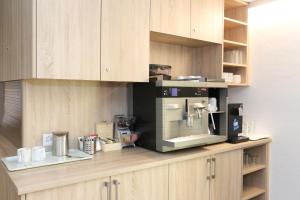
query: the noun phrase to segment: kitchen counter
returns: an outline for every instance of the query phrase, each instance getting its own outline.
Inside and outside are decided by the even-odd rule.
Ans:
[[[265,144],[271,142],[271,139],[264,139],[257,141],[253,141],[237,144],[224,143],[202,147],[195,148],[166,153],[160,153],[147,150],[139,147],[122,150],[123,151],[105,152],[97,153],[92,160],[81,161],[77,162],[52,166],[38,168],[15,172],[10,172],[6,171],[12,182],[15,185],[18,195],[20,195],[58,187],[110,176],[143,169],[154,167],[195,158],[204,156],[203,157],[224,152]],[[5,167],[2,163],[1,163],[1,167]]]

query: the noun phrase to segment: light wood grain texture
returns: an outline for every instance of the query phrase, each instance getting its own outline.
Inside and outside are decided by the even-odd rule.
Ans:
[[[190,25],[191,21],[190,10],[191,9],[190,4],[190,0],[151,0],[151,25],[150,30],[152,31],[169,34],[179,36],[190,38],[190,32],[191,28]]]
[[[248,173],[244,173],[243,184],[243,200],[251,199],[255,197],[259,198],[257,199],[268,200],[269,198],[269,144],[264,144],[266,145],[262,145],[245,149],[244,152],[250,155],[251,156],[256,158],[256,163],[253,165],[244,166],[244,172]]]
[[[52,131],[69,131],[70,147],[77,147],[77,137],[90,134],[96,131],[96,123],[104,120],[111,121],[115,114],[127,114],[127,84],[112,84],[88,81],[37,80],[28,80],[23,82],[23,128],[22,132],[23,136],[23,146],[32,146],[41,145],[42,133]]]
[[[209,170],[209,165],[207,161],[208,157],[204,158],[201,158],[190,160],[184,162],[176,163],[171,164],[169,168],[169,188],[170,200],[183,200],[181,199],[190,200],[209,200],[210,182],[207,178]]]
[[[37,78],[64,79],[93,80],[100,80],[100,27],[101,5],[101,0],[91,0],[87,1],[83,0],[37,0]]]
[[[161,64],[168,65],[172,66],[172,77],[175,78],[178,76],[191,75],[199,74],[199,70],[196,70],[193,66],[193,48],[179,45],[165,44],[163,43],[151,42],[150,51],[150,63],[153,64]]]
[[[248,5],[244,6],[235,8],[226,9],[225,7],[225,11],[224,16],[227,17],[241,21],[246,22],[248,22]],[[225,2],[229,1],[227,0],[225,0]],[[226,6],[226,2],[225,4]]]
[[[125,200],[167,200],[169,195],[168,190],[168,164],[163,166],[157,167],[128,173],[111,177],[112,183],[112,189],[111,191],[112,199]],[[114,184],[116,180],[119,185]]]
[[[87,182],[80,183],[63,187],[47,190],[34,193],[27,194],[26,196],[26,200],[82,200],[86,199],[87,200],[111,200],[107,198],[108,196],[109,191],[108,187],[105,186],[105,183],[109,183],[109,178],[104,178],[106,179],[95,180]]]
[[[265,193],[265,190],[260,188],[254,187],[245,187],[243,191],[243,195],[242,200],[248,200],[253,199],[253,198],[263,194]]]
[[[150,0],[102,0],[102,12],[101,35],[101,80],[110,81],[147,82],[149,77],[149,62],[150,20]]]
[[[179,36],[171,35],[168,34],[155,32],[151,31],[150,36],[150,40],[154,42],[166,43],[167,44],[182,45],[188,47],[197,47],[208,46],[212,44],[209,42],[195,39],[187,38]]]
[[[237,26],[237,27],[229,29],[225,29],[224,34],[224,39],[227,40],[235,42],[243,43],[248,44],[248,35],[247,30],[248,30],[247,26]]]
[[[4,167],[2,163],[0,163],[0,199],[3,200],[24,200],[20,198],[22,197],[20,196],[18,196],[16,187],[15,187],[13,183],[10,179],[6,171],[5,165]]]
[[[215,178],[213,178],[211,182],[210,193],[210,200],[241,200],[242,174],[242,150],[235,150],[237,151],[226,152],[212,157],[215,158],[215,163],[212,164],[213,168],[213,174],[215,174]]]
[[[244,22],[230,18],[226,17],[224,17],[224,25],[225,29],[230,29],[243,26],[247,26],[249,25],[245,22]]]
[[[223,27],[224,21],[223,23],[224,11],[224,0],[191,0],[191,38],[207,41],[213,42],[221,44],[223,37]]]
[[[266,165],[262,164],[257,164],[253,165],[244,167],[243,171],[243,175],[245,175],[261,170],[266,168]]]
[[[242,0],[225,0],[225,9],[230,9],[234,8],[243,7],[248,5],[248,3]]]
[[[15,80],[26,78],[30,78],[35,77],[35,56],[31,53],[34,49],[35,42],[32,36],[34,33],[34,14],[33,16],[34,5],[33,0],[1,0],[0,3],[0,81]]]
[[[205,77],[212,78],[220,78],[222,74],[222,45],[212,45],[203,47],[195,48],[188,47],[180,45],[167,44],[155,42],[151,42],[150,49],[150,64],[161,64],[168,65],[172,66],[172,77],[175,78],[178,76],[197,75],[201,75]]]
[[[20,148],[22,145],[22,136],[21,132],[22,120],[22,81],[12,81],[8,82],[0,83],[0,135],[6,138],[8,141],[7,147],[12,145]],[[11,150],[3,150],[9,152]],[[4,142],[0,142],[4,144]]]
[[[239,64],[233,63],[223,62],[223,66],[226,67],[234,67],[232,68],[239,67],[247,67],[247,65],[245,64]]]
[[[96,154],[93,160],[83,161],[60,165],[15,172],[7,172],[18,190],[18,194],[20,195],[63,186],[99,179],[135,171],[157,167],[164,165],[181,162],[189,160],[207,157],[216,154],[265,144],[270,142],[270,139],[263,140],[252,142],[247,142],[239,144],[232,144],[224,143],[200,148],[196,148],[163,154],[140,148],[128,149],[120,151],[109,152],[103,153],[103,152]]]
[[[200,75],[211,79],[221,79],[222,75],[222,67],[223,69],[222,62],[222,45],[216,44],[214,45],[207,46],[200,48],[194,49],[193,56],[193,68],[198,69]]]

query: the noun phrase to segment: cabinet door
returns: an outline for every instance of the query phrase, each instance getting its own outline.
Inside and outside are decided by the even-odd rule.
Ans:
[[[169,34],[179,36],[186,37],[190,38],[190,0],[151,0],[151,31]]]
[[[212,159],[212,174],[216,176],[211,178],[211,196],[210,200],[241,200],[242,182],[242,150],[235,150],[237,151],[228,152],[216,155]]]
[[[209,158],[199,158],[195,159],[186,161],[173,164],[169,166],[169,199],[172,200],[209,200],[209,192],[210,182],[208,178],[210,171],[210,167]]]
[[[223,32],[224,26],[223,28],[224,21],[223,23],[224,9],[224,0],[191,0],[191,38],[196,39],[217,43],[222,43],[223,39]]]
[[[37,78],[62,79],[95,80],[100,80],[100,32],[101,0],[37,0]]]
[[[143,82],[148,81],[149,75],[149,51],[150,41],[149,36],[150,22],[150,0],[102,0],[102,16],[101,39],[101,80],[109,81]]]
[[[102,179],[100,180],[81,183],[76,184],[68,186],[62,187],[57,188],[43,191],[29,194],[26,195],[26,200],[85,200],[83,199],[91,200],[111,200],[108,198],[109,190],[107,186],[106,186],[109,182],[109,178],[105,178],[107,179]]]
[[[168,165],[154,168],[147,169],[139,171],[128,173],[121,175],[111,177],[112,185],[111,191],[112,193],[112,200],[168,200]]]

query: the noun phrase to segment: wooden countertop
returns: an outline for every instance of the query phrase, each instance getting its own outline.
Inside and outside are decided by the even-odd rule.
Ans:
[[[263,140],[247,142],[238,144],[234,144],[224,143],[202,147],[195,148],[166,153],[160,153],[151,151],[141,148],[134,148],[111,152],[102,153],[97,153],[92,160],[88,160],[52,166],[38,168],[15,172],[7,172],[15,186],[19,195],[30,193],[52,188],[59,187],[80,182],[101,178],[124,173],[167,164],[182,161],[199,157],[203,157],[215,154],[233,150],[246,148],[271,142],[271,139],[263,139]],[[1,162],[2,167],[6,167],[2,164]]]

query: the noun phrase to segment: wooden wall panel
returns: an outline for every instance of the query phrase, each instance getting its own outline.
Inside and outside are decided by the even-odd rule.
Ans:
[[[150,47],[150,64],[158,64],[171,65],[172,67],[172,77],[175,78],[178,76],[188,75],[199,74],[198,70],[193,68],[193,48],[179,45],[166,44],[162,43],[155,42],[151,42]]]
[[[3,151],[11,155],[11,151],[13,151],[16,149],[11,149],[11,146],[20,147],[22,142],[21,143],[22,138],[21,136],[22,108],[21,95],[22,93],[21,88],[22,84],[20,80],[11,82],[0,83],[0,132],[1,140],[0,144],[0,148],[4,145],[5,147],[1,152]]]
[[[222,45],[216,44],[197,48],[189,47],[178,45],[161,43],[157,42],[151,42],[150,55],[150,64],[157,64],[172,65],[172,78],[176,78],[178,76],[197,75],[201,75],[213,79],[217,79],[221,78],[222,74]]]
[[[33,11],[35,8],[35,0],[1,0],[0,3],[0,81],[12,80],[16,80],[24,78],[31,78],[36,76],[35,70],[35,55],[34,51],[35,45],[35,15]]]
[[[43,132],[54,131],[70,131],[70,147],[77,147],[77,137],[83,135],[89,134],[95,131],[95,123],[105,120],[112,120],[113,115],[118,114],[127,114],[128,107],[127,103],[128,91],[126,84],[116,83],[108,83],[88,81],[74,81],[52,80],[28,80],[23,82],[23,146],[32,146],[41,144],[42,134]]]
[[[13,183],[11,181],[8,174],[7,174],[5,166],[1,163],[0,164],[0,199],[3,200],[20,200],[22,199],[20,195],[19,197],[17,194],[17,190]]]

